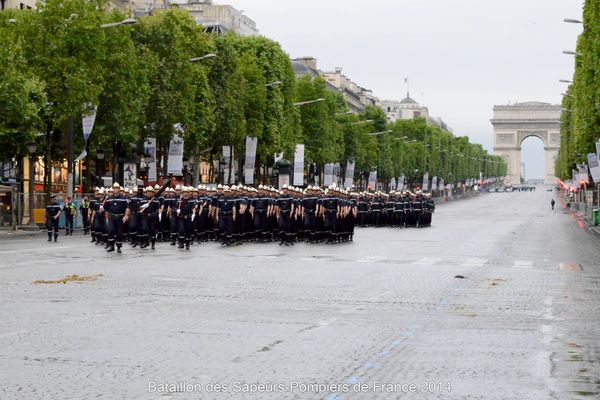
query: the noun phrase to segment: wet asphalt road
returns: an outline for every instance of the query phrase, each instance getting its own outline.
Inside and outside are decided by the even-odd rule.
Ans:
[[[44,238],[0,241],[0,398],[5,399],[430,399],[597,399],[600,386],[600,242],[569,214],[549,211],[551,194],[540,186],[537,192],[488,194],[439,206],[430,229],[359,229],[353,243],[332,246],[300,244],[287,248],[271,244],[250,244],[225,249],[213,243],[196,246],[188,254],[161,243],[156,251],[125,248],[124,255],[107,254],[83,237],[59,238],[58,244],[48,244]],[[57,280],[71,274],[100,275],[95,281],[61,284],[31,284],[36,280]]]

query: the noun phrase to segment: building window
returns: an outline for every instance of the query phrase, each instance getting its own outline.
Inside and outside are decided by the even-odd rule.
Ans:
[[[413,115],[413,118],[420,118],[421,116],[421,112],[419,111],[415,111]]]

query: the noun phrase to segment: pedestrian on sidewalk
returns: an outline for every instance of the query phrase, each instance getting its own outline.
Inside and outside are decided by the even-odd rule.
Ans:
[[[552,197],[551,202],[551,207],[552,211],[554,211],[555,201]]]

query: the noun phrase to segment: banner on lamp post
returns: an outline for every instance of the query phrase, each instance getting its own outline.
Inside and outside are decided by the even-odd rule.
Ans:
[[[374,170],[369,173],[368,188],[370,190],[374,190],[376,189],[377,179],[377,170]]]
[[[183,160],[184,142],[183,138],[177,135],[174,135],[170,142],[169,147],[167,167],[168,167],[167,172],[168,175],[179,176],[183,176]]]
[[[399,179],[397,183],[397,188],[395,188],[399,191],[403,191],[404,190],[405,182],[405,176],[403,173]]]
[[[230,163],[232,162],[233,156],[233,150],[231,146],[223,146],[223,159],[225,163],[223,171],[224,175],[224,179],[223,180],[225,184],[231,184],[235,179],[235,174],[230,167]]]
[[[594,182],[596,184],[600,183],[600,164],[598,154],[593,153],[589,153],[591,154],[588,154],[588,163],[591,175]]]
[[[348,160],[347,162],[345,174],[344,187],[348,189],[352,188],[354,186],[353,181],[355,166],[355,161],[353,160]]]
[[[438,186],[438,177],[436,176],[435,175],[432,179],[432,191],[435,190],[437,190]]]
[[[425,172],[423,176],[422,185],[422,191],[428,191],[429,189],[429,176],[428,172]]]
[[[157,175],[156,152],[156,138],[147,138],[144,143],[144,150],[145,154],[149,156],[148,169],[148,175],[147,177],[148,181],[157,181]]]
[[[137,190],[137,165],[134,163],[126,163],[123,165],[124,175],[123,186],[128,189]]]
[[[293,169],[293,186],[304,186],[304,144],[297,144],[295,148],[294,160]]]
[[[246,152],[244,168],[244,174],[245,184],[252,185],[254,184],[254,172],[256,156],[257,144],[257,138],[253,137],[246,137]]]
[[[97,106],[93,106],[91,113],[87,115],[83,115],[82,120],[82,124],[84,139],[85,142],[87,142],[92,132],[96,116],[97,110]]]
[[[333,184],[334,164],[332,163],[326,163],[324,166],[324,186],[329,186]]]

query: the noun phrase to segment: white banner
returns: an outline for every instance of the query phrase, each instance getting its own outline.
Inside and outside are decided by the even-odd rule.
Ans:
[[[254,185],[254,172],[256,156],[257,144],[257,138],[247,137],[246,140],[246,154],[244,168],[244,172],[245,184],[250,185]]]
[[[596,144],[596,153],[600,158],[600,141],[597,141]]]
[[[293,186],[304,186],[304,144],[297,144],[295,148],[294,162],[293,167]]]
[[[223,146],[223,159],[225,162],[223,174],[224,180],[223,178],[225,184],[232,184],[235,180],[235,173],[234,169],[230,169],[230,163],[233,158],[233,150],[231,146]],[[235,168],[232,163],[232,167]]]
[[[396,187],[397,186],[395,177],[392,177],[390,181],[390,190],[394,190]]]
[[[439,187],[438,185],[439,190],[444,190],[445,186],[444,183],[444,179],[441,179],[439,183]]]
[[[148,181],[157,181],[157,175],[156,152],[156,138],[146,138],[144,145],[144,150],[145,154],[150,156],[150,160],[148,164],[148,175],[147,177]]]
[[[403,174],[399,179],[397,183],[397,189],[398,191],[402,191],[404,190],[405,182],[405,175]]]
[[[340,178],[341,172],[341,167],[339,162],[335,163],[334,162],[333,173],[334,179],[334,183],[337,185],[339,185]]]
[[[123,166],[124,175],[123,186],[128,189],[137,190],[137,165],[134,163],[125,163]]]
[[[600,183],[600,165],[598,155],[593,153],[589,153],[591,154],[588,154],[588,162],[591,175],[594,182],[596,184]]]
[[[278,161],[283,159],[284,155],[284,153],[282,152],[280,153],[276,153],[274,156],[274,163],[276,163]]]
[[[92,132],[96,116],[97,108],[95,105],[90,115],[84,115],[82,118],[82,124],[84,139],[85,142],[87,142]]]
[[[334,167],[334,163],[326,163],[324,166],[324,186],[329,186],[333,184]]]
[[[371,171],[369,175],[368,185],[368,189],[373,190],[377,189],[376,188],[377,180],[377,171],[375,170],[373,171]]]
[[[348,160],[347,162],[345,174],[344,187],[348,189],[352,188],[354,186],[353,181],[355,166],[355,161],[351,160]]]
[[[588,166],[584,164],[583,164],[579,166],[579,170],[580,178],[579,182],[581,183],[582,182],[587,185],[588,183],[589,185],[588,170]]]
[[[435,190],[437,190],[438,186],[438,180],[437,176],[434,176],[432,179],[432,191]]]
[[[428,172],[425,172],[423,176],[422,185],[422,191],[428,191],[429,189],[429,176]]]
[[[175,134],[170,142],[168,155],[167,168],[167,175],[182,176],[183,166],[183,156],[184,142],[183,138]]]

